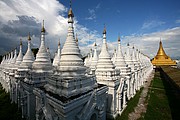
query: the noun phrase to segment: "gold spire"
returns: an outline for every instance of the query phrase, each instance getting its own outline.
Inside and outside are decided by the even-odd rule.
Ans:
[[[44,23],[44,19],[43,22],[41,32],[44,32],[45,33]]]
[[[103,34],[106,34],[106,27],[104,23],[104,27]]]
[[[159,45],[159,49],[156,56],[153,58],[152,63],[152,64],[157,66],[162,65],[176,65],[176,62],[172,60],[169,56],[167,56],[163,48],[161,40],[160,39]]]
[[[167,57],[167,56],[163,48],[161,40],[160,39],[159,48],[159,49],[156,56],[163,56]]]
[[[28,38],[29,42],[31,40],[30,33],[29,31]]]
[[[68,13],[68,17],[74,17],[74,15],[72,9],[72,1],[70,0],[70,8]]]
[[[22,45],[22,39],[20,37],[20,45]]]

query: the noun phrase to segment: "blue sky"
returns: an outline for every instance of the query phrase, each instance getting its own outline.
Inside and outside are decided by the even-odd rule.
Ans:
[[[124,36],[130,35],[133,34],[141,34],[154,32],[164,30],[170,28],[176,27],[180,25],[180,20],[178,23],[175,21],[180,19],[180,1],[178,0],[72,0],[73,4],[73,10],[79,22],[80,23],[85,26],[92,30],[97,30],[100,35],[104,24],[106,24],[106,25],[109,37],[113,40],[118,38],[117,37],[118,33],[119,33]],[[67,0],[60,0],[64,5],[68,7],[69,5],[69,1]]]
[[[78,35],[81,52],[85,55],[93,45],[93,42],[96,41],[98,45],[98,50],[102,49],[101,48],[102,38],[102,32],[105,23],[107,30],[107,35],[108,47],[111,54],[117,46],[117,38],[119,33],[122,41],[123,51],[125,51],[127,42],[129,42],[131,46],[133,45],[152,58],[156,55],[160,38],[161,38],[166,53],[172,57],[176,58],[180,58],[180,48],[179,50],[180,42],[180,0],[72,0],[72,5],[73,11],[75,15],[75,31]],[[45,20],[45,25],[47,33],[46,38],[46,45],[51,49],[52,57],[57,48],[58,40],[61,39],[61,47],[63,47],[63,44],[66,39],[68,26],[67,21],[67,14],[69,7],[69,0],[1,0],[0,5],[0,54],[4,54],[18,46],[20,37],[23,40],[24,46],[27,46],[27,36],[28,32],[31,32],[32,39],[32,43],[33,47],[38,47],[39,45],[40,32],[42,20]],[[23,51],[26,51],[25,47]]]

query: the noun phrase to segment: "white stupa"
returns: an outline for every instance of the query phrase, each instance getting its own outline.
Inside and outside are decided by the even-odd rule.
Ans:
[[[81,56],[79,48],[74,36],[73,18],[74,16],[72,9],[71,7],[68,13],[68,23],[69,25],[67,38],[63,47],[61,51],[61,55],[60,62],[59,66],[55,67],[58,69],[54,70],[54,74],[48,77],[48,84],[44,86],[46,90],[63,97],[67,98],[84,93],[91,90],[96,86],[94,76],[90,76],[86,75],[85,76],[86,68],[84,65],[84,63],[80,56]]]
[[[27,71],[32,68],[32,63],[34,62],[34,58],[33,54],[31,50],[31,39],[30,34],[29,32],[28,39],[28,48],[26,53],[23,58],[23,60],[20,65],[18,69],[18,71]]]
[[[114,51],[111,61],[112,59],[112,61],[114,65],[117,55],[116,49],[114,49]]]
[[[9,75],[14,75],[15,71],[17,68],[15,62],[16,64],[17,53],[15,48],[14,52],[14,56],[12,60],[11,61],[11,66],[9,71]]]
[[[57,53],[54,58],[53,62],[53,66],[58,66],[60,63],[60,39],[58,43],[58,48]]]
[[[90,67],[93,74],[95,72],[98,59],[97,50],[97,46],[95,41],[94,48],[94,52],[93,56]]]
[[[125,59],[126,65],[127,63],[130,68],[131,66],[131,70],[134,71],[135,67],[134,68],[134,64],[132,60],[132,55],[130,53],[130,46],[128,42],[127,46],[126,55],[125,54]]]
[[[68,23],[69,25],[67,38],[61,52],[60,66],[58,68],[60,72],[60,75],[63,76],[73,77],[77,76],[79,77],[80,75],[84,75],[85,69],[83,61],[80,57],[81,56],[80,54],[80,50],[76,42],[74,35],[74,29],[73,25],[74,21],[73,19],[74,15],[72,11],[72,8],[70,8],[68,15]]]
[[[36,58],[33,64],[32,65],[33,71],[40,72],[48,72],[52,70],[52,67],[48,53],[45,46],[45,30],[44,25],[44,21],[43,19],[43,23],[41,31],[41,42],[38,52],[36,56]]]
[[[104,27],[103,36],[103,42],[101,50],[101,53],[99,55],[99,59],[97,63],[96,76],[98,80],[103,80],[105,79],[101,76],[105,76],[102,74],[106,73],[109,77],[111,79],[113,79],[113,77],[110,77],[112,73],[113,72],[115,71],[115,67],[111,60],[110,54],[109,53],[107,49],[106,36],[106,30]]]
[[[22,47],[22,40],[20,38],[20,44],[19,53],[16,59],[16,63],[15,63],[17,66],[20,65],[23,60]]]
[[[118,94],[117,96],[118,91],[117,91],[120,84],[120,72],[117,68],[116,70],[115,67],[111,60],[111,58],[107,49],[106,36],[106,28],[104,28],[103,35],[103,42],[100,55],[99,56],[99,60],[98,60],[95,73],[97,82],[100,84],[103,84],[108,86],[108,90],[107,105],[106,112],[107,110],[107,117],[109,118],[113,118],[118,114],[116,106],[117,107],[118,105],[116,104],[121,102],[117,102]]]

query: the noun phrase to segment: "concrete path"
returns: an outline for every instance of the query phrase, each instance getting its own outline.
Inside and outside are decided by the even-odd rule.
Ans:
[[[144,113],[145,113],[147,108],[147,103],[145,103],[146,97],[149,89],[148,89],[151,83],[152,78],[153,80],[154,74],[154,69],[153,72],[152,72],[147,80],[147,81],[144,85],[144,89],[143,89],[141,94],[140,97],[139,101],[137,105],[134,109],[134,112],[130,113],[129,114],[128,119],[131,120],[136,120],[140,118],[143,112]]]

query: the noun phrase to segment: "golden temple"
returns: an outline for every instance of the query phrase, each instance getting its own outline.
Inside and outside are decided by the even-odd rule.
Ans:
[[[169,65],[176,65],[176,62],[172,60],[169,56],[167,56],[163,48],[161,40],[160,39],[159,48],[159,49],[156,56],[153,58],[152,63],[154,66]]]

